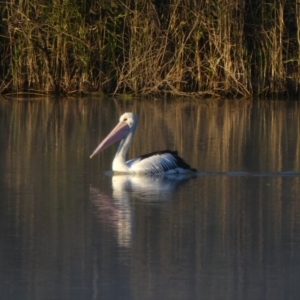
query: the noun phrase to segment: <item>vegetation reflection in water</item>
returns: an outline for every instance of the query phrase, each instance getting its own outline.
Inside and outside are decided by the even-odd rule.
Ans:
[[[87,100],[69,101],[2,101],[0,105],[1,123],[1,193],[2,203],[1,218],[6,224],[0,227],[1,240],[12,247],[2,250],[1,271],[15,285],[2,288],[6,295],[12,295],[18,286],[20,278],[24,278],[27,294],[46,296],[54,291],[65,299],[77,299],[70,291],[77,285],[77,293],[92,298],[113,291],[116,282],[124,280],[129,287],[132,299],[153,298],[158,295],[179,298],[192,298],[202,294],[225,299],[259,297],[268,294],[267,299],[277,299],[297,289],[294,270],[299,262],[300,228],[299,177],[273,176],[226,176],[221,172],[254,172],[284,174],[288,171],[299,172],[299,104],[294,102],[212,101],[186,102],[128,102]],[[90,151],[109,130],[123,111],[134,111],[139,115],[140,123],[129,157],[133,157],[147,152],[168,148],[175,149],[201,172],[217,173],[213,176],[201,175],[163,194],[160,188],[139,190],[130,179],[130,189],[127,177],[117,183],[114,177],[104,175],[104,171],[110,170],[115,149],[108,150],[93,161],[89,160]],[[54,282],[60,287],[58,292],[49,282]]]

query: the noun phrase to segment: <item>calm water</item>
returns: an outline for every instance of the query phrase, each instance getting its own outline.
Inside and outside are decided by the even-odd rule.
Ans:
[[[204,101],[167,102],[162,100],[126,102],[118,100],[21,100],[12,99],[0,101],[0,289],[1,299],[43,300],[54,299],[269,299],[299,299],[300,289],[300,102]],[[139,114],[140,120],[134,143],[129,154],[131,158],[154,150],[177,149],[187,162],[200,171],[197,177],[187,180],[176,178],[113,176],[109,171],[116,147],[112,147],[90,160],[89,155],[126,110]]]

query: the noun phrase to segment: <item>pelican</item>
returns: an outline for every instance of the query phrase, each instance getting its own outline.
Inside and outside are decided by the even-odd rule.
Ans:
[[[177,151],[173,151],[167,150],[154,152],[137,157],[126,162],[126,155],[133,140],[135,131],[138,124],[138,118],[136,114],[130,112],[126,112],[120,117],[119,122],[116,126],[102,142],[98,146],[91,155],[90,159],[97,153],[101,152],[112,144],[120,140],[121,141],[112,164],[112,169],[114,172],[130,174],[132,173],[151,174],[184,174],[197,172],[196,169],[190,167],[182,158],[178,156]]]

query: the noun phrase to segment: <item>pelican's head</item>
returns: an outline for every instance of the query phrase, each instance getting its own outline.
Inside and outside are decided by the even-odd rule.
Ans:
[[[108,147],[115,142],[123,139],[129,135],[129,134],[134,132],[136,128],[138,122],[138,118],[136,114],[130,112],[126,112],[120,117],[119,122],[116,126],[109,134],[99,145],[95,150],[90,157],[91,158],[97,153],[102,151]]]
[[[120,116],[119,122],[126,122],[127,124],[130,128],[137,125],[138,121],[138,118],[136,114],[129,112],[124,113],[121,117]]]

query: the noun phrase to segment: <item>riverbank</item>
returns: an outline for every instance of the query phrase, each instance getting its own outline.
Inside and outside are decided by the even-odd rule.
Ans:
[[[299,6],[292,1],[282,2],[234,0],[230,2],[222,0],[211,2],[198,2],[190,0],[180,0],[155,2],[151,1],[80,1],[76,3],[69,1],[55,1],[50,5],[42,5],[38,0],[17,3],[6,1],[0,10],[3,17],[0,26],[0,93],[34,93],[67,95],[92,93],[145,95],[163,94],[184,96],[188,95],[209,97],[222,96],[239,97],[281,95],[297,96],[299,92],[300,14]]]

